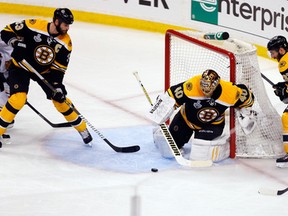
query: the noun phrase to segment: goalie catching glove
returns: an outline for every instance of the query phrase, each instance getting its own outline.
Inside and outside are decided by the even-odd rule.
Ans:
[[[238,120],[241,127],[244,133],[247,135],[251,134],[254,130],[256,126],[256,120],[257,112],[253,110],[249,107],[250,108],[243,108],[238,110],[237,113]]]
[[[277,84],[273,85],[275,95],[278,96],[283,103],[288,104],[288,91],[286,82],[278,82]]]
[[[156,99],[156,101],[150,109],[147,115],[146,114],[147,118],[159,125],[165,122],[172,114],[175,109],[175,100],[168,95],[168,93],[166,93],[159,95]]]

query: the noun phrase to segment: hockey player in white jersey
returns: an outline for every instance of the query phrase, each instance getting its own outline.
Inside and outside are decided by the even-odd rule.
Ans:
[[[5,44],[0,37],[0,91],[1,89],[0,96],[0,109],[5,105],[9,96],[10,92],[9,87],[7,83],[8,73],[7,69],[9,66],[11,58],[11,53],[13,49],[13,48]]]
[[[2,108],[6,103],[10,95],[9,84],[8,86],[7,80],[8,76],[8,72],[7,70],[9,66],[11,61],[11,53],[13,49],[13,48],[7,45],[6,44],[6,43],[1,40],[1,36],[0,38],[0,110],[2,110]],[[10,144],[10,136],[7,134],[3,134],[1,137],[2,141],[6,144]],[[12,124],[9,125],[9,128],[13,127],[13,123],[15,123],[13,121]]]

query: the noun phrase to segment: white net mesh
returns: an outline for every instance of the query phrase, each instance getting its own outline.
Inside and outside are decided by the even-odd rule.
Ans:
[[[228,54],[220,54],[213,49],[209,48],[205,44],[210,44],[230,52],[234,54],[236,61],[236,71],[233,71],[236,83],[242,83],[247,85],[253,91],[255,98],[255,102],[252,109],[256,112],[256,117],[257,125],[254,131],[250,135],[245,135],[238,122],[238,120],[234,115],[235,121],[235,128],[226,128],[231,135],[235,130],[236,136],[236,155],[239,157],[261,158],[266,157],[277,157],[283,154],[282,133],[281,118],[270,102],[265,90],[260,71],[256,52],[256,48],[252,45],[236,39],[220,40],[207,40],[203,39],[203,33],[188,31],[179,31],[184,37],[168,34],[170,39],[165,41],[170,49],[166,49],[166,56],[170,56],[166,60],[166,66],[169,65],[169,72],[166,71],[165,80],[170,80],[169,86],[182,82],[197,74],[200,74],[207,69],[212,69],[216,71],[223,80],[232,80],[230,73],[231,62]],[[188,38],[192,37],[206,43],[199,45]]]

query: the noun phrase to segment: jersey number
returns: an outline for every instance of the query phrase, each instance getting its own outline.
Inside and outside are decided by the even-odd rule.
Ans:
[[[19,31],[19,30],[23,29],[24,25],[23,22],[16,22],[15,25],[15,30]]]
[[[240,96],[240,101],[243,102],[246,100],[247,100],[248,95],[249,95],[247,91],[248,90],[242,89],[242,94]]]
[[[174,92],[174,96],[178,99],[182,98],[184,93],[183,94],[183,90],[182,87],[179,87],[175,89]]]

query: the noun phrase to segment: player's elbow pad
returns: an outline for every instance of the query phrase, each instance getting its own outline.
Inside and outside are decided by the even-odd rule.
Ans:
[[[251,107],[254,103],[254,98],[255,98],[253,93],[250,91],[249,92],[249,96],[245,102],[244,101],[244,106],[242,107]]]
[[[239,100],[236,102],[235,107],[241,108],[250,107],[254,104],[254,94],[243,84],[238,84],[237,86],[242,89],[242,94],[240,96]]]

